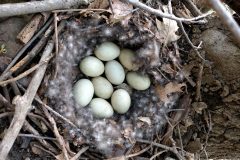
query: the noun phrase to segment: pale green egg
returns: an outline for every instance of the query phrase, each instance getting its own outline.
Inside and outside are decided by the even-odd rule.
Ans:
[[[98,57],[100,60],[105,61],[109,61],[114,59],[118,57],[120,53],[120,48],[115,44],[111,42],[105,42],[103,43],[95,49],[95,52],[94,52],[97,58]]]
[[[123,82],[125,78],[125,73],[124,69],[120,63],[115,60],[111,60],[113,61],[108,61],[105,65],[105,74],[108,80],[113,84],[118,85],[122,83],[123,83]]]
[[[126,90],[122,89],[117,89],[119,90],[114,91],[111,98],[111,103],[113,108],[117,113],[122,114],[126,113],[129,109],[131,104],[131,99],[129,94]]]
[[[120,53],[119,59],[121,64],[127,69],[131,71],[132,70],[134,71],[138,69],[139,68],[139,64],[138,66],[135,61],[136,59],[136,53],[129,49],[122,49]]]
[[[150,79],[147,75],[143,75],[139,73],[135,72],[131,71],[133,72],[128,72],[126,76],[126,79],[129,85],[133,88],[137,90],[145,90],[149,88],[151,83]]]
[[[106,99],[110,98],[113,92],[113,87],[112,85],[106,78],[99,76],[100,77],[96,77],[92,79],[92,82],[94,87],[94,91],[95,95],[101,98]]]
[[[101,62],[98,58],[91,56],[89,56],[85,58],[80,62],[80,70],[86,75],[90,77],[96,77],[100,75],[104,72],[104,65],[102,61]]]
[[[80,107],[84,107],[87,106],[92,99],[94,94],[94,89],[93,85],[91,81],[87,79],[82,79],[78,81],[77,81],[74,86],[73,89],[73,95],[76,102]]]
[[[108,118],[112,116],[114,112],[113,113],[113,109],[109,102],[108,102],[105,100],[101,98],[96,98],[92,99],[92,100],[89,105],[91,108],[91,110],[94,116],[100,118]]]

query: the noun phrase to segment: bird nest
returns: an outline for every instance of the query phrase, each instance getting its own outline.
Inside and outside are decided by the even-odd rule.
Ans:
[[[65,122],[61,123],[66,139],[74,145],[78,146],[85,144],[97,149],[108,156],[114,154],[118,149],[118,154],[122,154],[138,140],[143,139],[151,140],[156,136],[160,136],[164,140],[164,134],[169,121],[168,116],[178,105],[182,90],[185,85],[183,82],[184,75],[181,69],[181,60],[176,48],[170,43],[178,37],[175,30],[170,32],[172,37],[167,37],[170,35],[165,35],[167,24],[163,22],[167,20],[158,19],[143,12],[132,13],[130,17],[120,23],[115,21],[118,19],[111,18],[108,12],[100,11],[85,11],[80,14],[81,16],[76,16],[67,22],[61,21],[67,25],[63,32],[59,35],[59,52],[53,64],[56,66],[55,74],[55,78],[49,81],[47,95],[50,104],[54,109],[74,123],[74,125]],[[83,78],[89,78],[82,73],[79,68],[79,63],[87,56],[93,55],[94,49],[102,43],[108,41],[113,42],[122,48],[128,48],[136,52],[136,58],[135,63],[141,66],[137,72],[149,76],[151,80],[151,85],[147,90],[139,91],[132,89],[130,94],[131,98],[131,106],[127,113],[123,114],[114,113],[113,117],[107,118],[98,118],[94,117],[89,106],[81,108],[74,100],[72,90],[76,81]],[[127,85],[114,86],[114,89],[120,88],[129,89]],[[168,22],[173,23],[170,19]]]

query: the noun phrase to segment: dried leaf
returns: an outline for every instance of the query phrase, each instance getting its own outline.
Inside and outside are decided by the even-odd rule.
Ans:
[[[88,8],[91,9],[106,9],[109,5],[109,1],[107,0],[94,0],[89,6]]]
[[[178,40],[181,37],[177,35],[176,34],[176,33],[179,27],[177,26],[177,22],[175,20],[171,20],[166,18],[163,18],[163,22],[162,22],[157,19],[156,20],[157,27],[160,34],[160,38],[161,38],[165,45],[171,42]],[[167,6],[163,6],[164,11],[165,13],[168,12]]]
[[[131,138],[132,133],[133,131],[131,127],[128,127],[124,129],[122,133],[124,137],[128,139]]]
[[[151,119],[148,117],[138,117],[139,120],[146,123],[150,126],[151,124]]]
[[[186,145],[186,150],[191,153],[196,153],[200,151],[203,147],[203,145],[201,143],[199,138],[195,139],[197,140],[192,141],[191,140],[187,146]]]
[[[170,64],[164,64],[161,66],[161,70],[169,74],[174,74],[176,71],[173,69],[172,68]]]
[[[203,102],[195,102],[191,104],[193,105],[192,106],[194,109],[198,114],[202,114],[202,110],[206,109],[207,108],[207,104]]]
[[[113,24],[121,21],[123,26],[127,26],[128,24],[128,22],[132,15],[131,12],[133,10],[133,6],[130,4],[121,2],[120,0],[112,0],[112,5],[113,11],[114,13],[112,17],[111,15],[111,21]]]
[[[192,79],[190,76],[191,75],[191,71],[193,68],[194,66],[195,68],[195,64],[190,64],[183,66],[183,67],[181,71],[184,76],[190,84],[194,87],[196,84]]]
[[[234,101],[235,102],[240,100],[240,93],[235,93],[237,94],[232,94],[223,99],[223,102],[233,102]]]
[[[43,153],[43,151],[42,150],[38,148],[33,145],[31,145],[31,151],[36,155],[42,155]]]
[[[164,102],[169,102],[169,100],[168,95],[172,93],[178,92],[182,92],[181,88],[187,85],[184,83],[175,83],[171,82],[167,84],[163,87],[159,85],[156,86],[156,90],[159,95],[160,100]]]
[[[194,64],[187,64],[189,65],[184,65],[182,69],[183,74],[187,77],[189,77],[191,74],[191,72],[193,68],[193,67],[197,66]]]

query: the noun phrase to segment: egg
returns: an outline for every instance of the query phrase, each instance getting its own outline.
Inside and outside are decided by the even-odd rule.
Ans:
[[[90,77],[96,77],[100,75],[104,72],[104,66],[103,62],[98,59],[97,58],[92,56],[89,56],[85,58],[80,62],[80,70],[86,75]]]
[[[84,107],[89,104],[89,103],[92,99],[94,94],[94,87],[91,81],[87,79],[82,79],[78,81],[77,81],[74,86],[73,89],[73,95],[75,100],[77,104],[79,104],[80,107]]]
[[[91,110],[94,116],[100,118],[108,118],[112,116],[114,112],[113,111],[112,107],[109,102],[108,102],[105,100],[101,98],[96,98],[92,99],[92,100],[89,105],[91,108]]]
[[[136,71],[139,67],[135,62],[134,64],[134,62],[136,58],[136,52],[135,54],[132,50],[128,49],[122,49],[120,52],[120,54],[119,59],[122,65],[127,69],[131,71],[132,70]]]
[[[135,72],[131,71],[133,72],[128,72],[126,76],[126,79],[129,85],[133,88],[137,90],[145,90],[149,88],[151,83],[150,80],[150,79],[147,75],[143,75],[139,73]]]
[[[99,76],[100,77],[96,77],[92,79],[92,82],[94,87],[94,91],[95,95],[101,98],[106,99],[110,98],[113,92],[113,87],[112,85],[106,78]]]
[[[108,80],[113,84],[118,85],[122,83],[123,83],[123,82],[125,78],[125,73],[124,69],[120,63],[115,60],[111,60],[113,61],[108,61],[105,65],[105,74]]]
[[[119,90],[114,91],[111,98],[111,103],[113,108],[117,113],[122,114],[126,113],[129,109],[131,104],[131,99],[129,94],[126,90],[122,89],[117,89]]]
[[[99,46],[96,48],[94,54],[95,52],[96,57],[103,61],[109,61],[114,59],[118,57],[120,53],[120,48],[115,44],[111,42],[105,42],[103,43]]]

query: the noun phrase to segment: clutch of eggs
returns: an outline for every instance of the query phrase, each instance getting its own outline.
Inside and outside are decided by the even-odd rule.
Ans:
[[[79,66],[81,71],[87,78],[81,79],[74,84],[73,90],[73,94],[75,101],[80,107],[84,107],[89,105],[93,115],[98,118],[108,118],[114,115],[114,111],[119,114],[123,114],[127,112],[131,105],[131,96],[126,90],[122,89],[117,89],[114,91],[113,85],[121,85],[125,80],[125,76],[127,82],[129,86],[136,90],[145,90],[149,88],[151,83],[150,79],[147,75],[143,75],[137,72],[137,71],[140,66],[134,63],[136,57],[136,53],[129,49],[120,49],[117,45],[112,42],[105,42],[96,47],[94,54],[96,56],[90,56],[86,57],[81,61]],[[106,64],[104,66],[103,60]],[[118,62],[117,57],[119,60]]]

